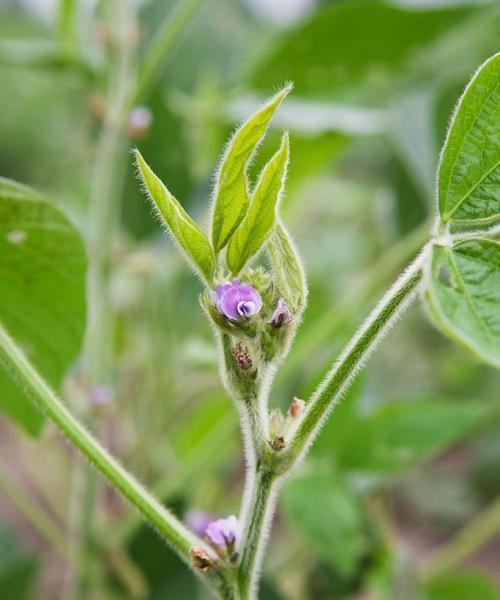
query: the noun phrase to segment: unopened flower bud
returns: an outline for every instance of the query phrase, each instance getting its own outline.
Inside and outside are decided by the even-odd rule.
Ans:
[[[288,415],[291,419],[295,419],[299,417],[302,413],[304,409],[305,405],[304,401],[296,397],[294,397],[291,403],[288,411]]]
[[[202,572],[206,572],[211,569],[215,567],[216,563],[208,554],[204,549],[196,547],[192,547],[190,550],[190,556],[192,565],[194,569]]]
[[[89,391],[89,397],[90,403],[94,408],[99,408],[107,406],[112,403],[113,399],[113,389],[108,385],[97,385],[92,387]]]
[[[274,311],[268,323],[272,326],[277,328],[281,327],[292,320],[293,317],[284,299],[280,298]]]
[[[224,519],[219,519],[210,523],[205,532],[209,540],[219,553],[225,554],[229,556],[233,554],[234,548],[240,535],[240,526],[237,518],[233,515],[232,515]]]
[[[279,452],[284,449],[285,445],[285,440],[283,436],[276,436],[271,440],[270,444],[274,451]]]
[[[212,297],[215,305],[220,313],[225,315],[229,319],[236,321],[240,320],[247,319],[259,313],[262,307],[262,300],[258,291],[249,284],[241,283],[236,277],[232,282],[228,282],[218,285],[215,290]]]
[[[142,106],[136,106],[130,111],[127,122],[127,134],[133,139],[140,139],[144,137],[149,130],[152,120],[152,114],[149,108]]]

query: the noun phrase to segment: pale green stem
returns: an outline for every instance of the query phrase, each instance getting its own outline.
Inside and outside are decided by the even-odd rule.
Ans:
[[[54,423],[69,440],[100,473],[119,491],[124,495],[151,524],[186,564],[190,565],[189,551],[194,546],[200,547],[212,556],[212,550],[199,538],[188,529],[155,498],[129,473],[119,463],[84,427],[70,412],[49,386],[45,382],[31,364],[16,343],[9,335],[4,327],[0,325],[0,362],[23,390]]]
[[[324,312],[307,332],[304,336],[298,338],[289,357],[280,369],[278,379],[282,381],[291,376],[300,368],[304,361],[302,357],[311,355],[315,352],[329,340],[334,339],[336,333],[345,323],[349,323],[353,315],[364,307],[401,269],[407,262],[411,260],[429,237],[429,223],[425,222],[385,252],[369,272],[360,277],[360,284],[330,309]]]
[[[76,16],[77,0],[59,0],[57,23],[59,43],[61,52],[66,56],[70,56],[75,52],[77,43],[76,32]]]
[[[256,588],[262,557],[268,536],[274,510],[277,481],[276,476],[271,470],[261,468],[256,470],[249,494],[248,505],[243,507],[243,513],[240,518],[243,526],[243,536],[242,553],[238,571],[238,582],[241,600],[249,600],[256,597]]]
[[[362,368],[380,340],[390,328],[404,308],[413,300],[422,277],[422,267],[425,254],[425,249],[411,264],[385,295],[369,316],[341,354],[337,362],[315,392],[308,403],[304,414],[284,453],[284,462],[293,462],[302,456],[312,442],[319,430],[323,421],[347,390],[358,371]]]
[[[279,477],[294,467],[302,458],[311,444],[323,421],[349,386],[356,374],[366,362],[374,348],[395,321],[397,317],[415,296],[422,277],[422,267],[425,255],[425,248],[390,289],[354,336],[325,380],[311,398],[299,425],[286,444],[285,450],[265,457],[263,463],[256,465],[251,485],[247,485],[243,502],[242,518],[244,530],[241,546],[243,550],[239,570],[240,593],[242,600],[250,600],[256,597],[256,588],[266,541],[274,506],[275,487],[279,484]]]
[[[111,365],[111,348],[113,333],[113,316],[110,306],[109,294],[112,259],[112,249],[119,223],[119,201],[122,182],[122,172],[127,154],[126,136],[123,130],[127,114],[127,98],[133,81],[132,66],[134,51],[133,38],[135,15],[131,0],[115,1],[112,15],[116,20],[116,34],[118,45],[116,64],[112,67],[103,126],[98,140],[92,175],[89,210],[88,324],[83,356],[83,363],[91,385],[109,384]],[[73,506],[71,512],[75,519],[72,543],[81,555],[81,565],[77,572],[70,595],[73,600],[84,600],[88,595],[93,557],[91,550],[98,484],[95,472],[84,463],[76,464],[75,482],[82,490],[81,496],[75,491],[72,502],[78,502],[79,506]]]
[[[500,498],[497,499],[470,522],[456,535],[433,554],[424,562],[420,570],[421,578],[426,581],[458,567],[465,559],[473,554],[500,532]]]
[[[130,99],[130,105],[138,104],[150,91],[169,51],[185,28],[191,18],[198,9],[203,4],[203,0],[180,0],[173,10],[173,14],[169,14],[160,26],[158,31],[147,49],[142,59],[138,80],[136,85],[132,92]]]

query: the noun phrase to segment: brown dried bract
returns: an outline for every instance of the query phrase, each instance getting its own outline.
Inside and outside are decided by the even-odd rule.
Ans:
[[[204,549],[196,547],[190,548],[190,555],[191,561],[193,568],[197,570],[202,572],[206,572],[212,569],[216,566],[216,561],[210,557]]]

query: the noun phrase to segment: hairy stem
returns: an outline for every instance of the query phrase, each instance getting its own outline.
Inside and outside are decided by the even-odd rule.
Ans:
[[[271,471],[260,467],[254,475],[246,506],[243,506],[243,513],[240,518],[243,529],[243,544],[241,558],[238,571],[240,596],[241,600],[248,600],[254,597],[264,549],[268,537],[270,525],[273,516],[277,482],[275,474]]]
[[[317,434],[324,420],[348,388],[353,378],[366,362],[373,350],[384,335],[390,328],[402,311],[415,298],[418,286],[422,277],[422,267],[425,249],[411,264],[385,295],[350,341],[331,370],[311,398],[301,421],[288,445],[286,452],[287,458],[292,464],[305,453]]]
[[[190,566],[189,551],[193,545],[201,548],[212,556],[212,551],[204,542],[190,531],[155,498],[129,473],[119,463],[80,423],[69,411],[30,363],[22,351],[0,324],[0,362],[24,391],[54,423],[69,440],[110,483],[124,495],[155,528],[173,550]]]

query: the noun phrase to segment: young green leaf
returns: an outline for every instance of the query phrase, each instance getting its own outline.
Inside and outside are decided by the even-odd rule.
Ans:
[[[282,90],[272,97],[264,106],[245,122],[234,134],[225,152],[218,172],[215,190],[212,223],[212,241],[217,253],[226,246],[234,232],[246,214],[250,202],[246,170],[249,162],[265,134],[270,121],[276,110],[293,87],[289,84]]]
[[[295,247],[290,235],[281,220],[278,220],[272,237],[268,247],[272,262],[277,283],[280,291],[290,308],[294,311],[304,308],[307,295],[307,285],[304,271],[299,254]]]
[[[289,159],[289,145],[288,134],[284,134],[279,149],[263,169],[253,193],[250,208],[229,242],[226,259],[229,268],[236,276],[249,260],[257,254],[272,233],[276,221],[278,204],[283,193]]]
[[[500,368],[500,242],[483,239],[471,239],[456,244],[452,247],[434,245],[432,252],[430,268],[427,276],[425,297],[438,327],[464,345],[488,363]]]
[[[5,179],[0,179],[0,305],[0,320],[10,333],[24,348],[29,358],[53,387],[59,387],[61,380],[80,350],[84,332],[86,311],[85,290],[86,258],[84,244],[77,230],[61,212],[27,187]],[[33,436],[40,431],[44,417],[2,368],[0,368],[0,409]]]
[[[441,156],[438,179],[439,201],[439,210],[443,221],[468,222],[488,222],[500,216],[500,52],[484,63],[476,73],[461,98],[452,120]]]
[[[146,162],[139,151],[135,150],[137,164],[143,180],[150,197],[160,216],[180,248],[198,274],[209,284],[212,280],[215,268],[215,261],[212,247],[204,232],[186,212],[178,201],[168,190],[162,182],[155,174]]]

